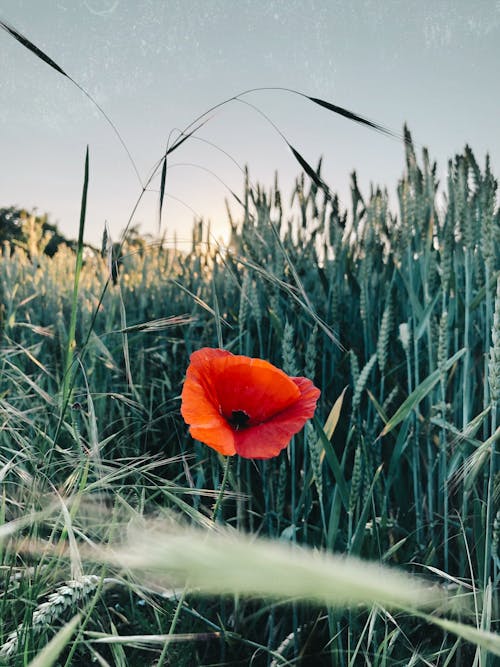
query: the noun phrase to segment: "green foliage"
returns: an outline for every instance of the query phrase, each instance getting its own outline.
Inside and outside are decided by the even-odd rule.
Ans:
[[[420,165],[407,132],[406,170],[397,187],[399,211],[392,211],[387,192],[375,187],[364,199],[353,175],[351,211],[342,211],[337,197],[300,177],[291,196],[296,218],[284,214],[280,190],[246,187],[240,221],[233,211],[230,247],[216,245],[201,222],[195,225],[189,253],[133,235],[122,245],[118,264],[94,252],[85,253],[76,300],[73,294],[75,251],[62,244],[52,258],[39,251],[35,263],[26,241],[4,249],[0,270],[1,319],[0,378],[0,451],[1,517],[6,522],[24,518],[15,530],[31,540],[29,549],[9,530],[2,547],[0,617],[11,619],[2,624],[0,642],[8,643],[19,628],[17,664],[24,664],[82,605],[78,599],[39,634],[35,616],[66,581],[77,580],[57,546],[69,544],[68,558],[74,570],[81,554],[86,576],[98,575],[103,586],[85,602],[77,638],[61,664],[89,664],[90,659],[150,664],[153,654],[163,664],[251,664],[274,664],[355,665],[474,664],[476,639],[487,647],[491,631],[498,629],[499,536],[498,524],[500,491],[497,436],[497,379],[498,315],[494,297],[500,268],[497,184],[488,162],[481,170],[469,148],[450,162],[442,207],[436,205],[436,169],[425,151]],[[422,617],[389,614],[384,608],[343,610],[227,597],[202,597],[192,590],[173,591],[94,563],[92,547],[123,539],[128,526],[153,515],[169,522],[173,513],[184,522],[212,530],[215,502],[218,520],[241,531],[396,565],[474,597],[459,618],[432,629]],[[308,373],[322,391],[317,417],[277,459],[258,462],[237,459],[226,469],[214,451],[191,440],[179,413],[179,396],[190,353],[202,346],[221,345],[233,352],[265,358],[291,373]],[[60,393],[64,385],[72,308],[76,305],[70,409],[61,415]],[[321,427],[346,386],[335,428]],[[465,624],[478,632],[463,632],[473,643],[459,642],[450,633]],[[49,505],[55,488],[66,505]],[[129,645],[111,635],[140,637]],[[480,665],[494,665],[483,647]],[[218,496],[224,474],[224,496]]]

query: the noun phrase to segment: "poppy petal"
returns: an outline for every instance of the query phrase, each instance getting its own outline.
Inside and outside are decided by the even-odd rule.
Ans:
[[[233,431],[225,419],[221,416],[211,380],[210,368],[212,359],[231,354],[222,350],[213,350],[209,348],[204,348],[191,355],[191,364],[188,369],[181,397],[182,398],[181,413],[186,423],[190,425],[190,432],[193,438],[197,439],[212,447],[224,455],[231,455],[235,454]]]
[[[242,356],[232,356],[213,360],[212,367],[214,373],[213,380],[215,389],[222,414],[228,419],[236,411],[244,411],[250,418],[250,424],[264,422],[298,400],[300,396],[300,392],[293,380],[282,371],[265,361]]]
[[[268,459],[278,455],[280,451],[288,445],[293,435],[299,432],[307,420],[313,416],[320,393],[310,380],[300,377],[298,378],[291,378],[300,391],[300,398],[287,408],[264,423],[234,433],[236,453],[245,458]]]
[[[212,368],[213,360],[227,356],[232,357],[231,353],[221,349],[203,348],[191,354],[190,363],[186,375],[186,380],[182,394],[182,401],[181,412],[188,424],[194,423],[188,419],[196,419],[199,412],[199,406],[197,402],[200,398],[211,403],[218,414],[220,414],[218,399],[215,393],[215,388],[213,384],[213,380],[214,374]],[[188,389],[197,385],[200,392],[198,396],[191,396],[186,390],[186,384]]]
[[[218,348],[211,348],[205,347],[193,352],[190,356],[190,364],[188,371],[194,368],[201,368],[205,367],[214,359],[224,357],[231,357],[233,356],[229,351]]]
[[[209,446],[217,451],[222,455],[229,456],[236,454],[234,439],[234,432],[222,418],[220,426],[210,428],[191,426],[189,432],[193,438]]]
[[[182,400],[181,413],[186,423],[190,425],[190,432],[192,437],[205,443],[225,455],[231,455],[235,454],[234,439],[234,434],[232,429],[207,397],[205,390],[197,381],[187,378],[182,393]]]

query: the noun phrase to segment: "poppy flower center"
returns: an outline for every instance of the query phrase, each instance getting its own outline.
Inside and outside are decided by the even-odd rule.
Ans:
[[[227,420],[230,425],[237,430],[245,428],[248,424],[250,417],[245,411],[241,410],[233,410],[231,416]]]

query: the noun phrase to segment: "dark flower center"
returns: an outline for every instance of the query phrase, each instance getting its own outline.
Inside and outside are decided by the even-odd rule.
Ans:
[[[250,417],[245,411],[241,410],[233,410],[231,417],[227,419],[228,423],[236,430],[244,429],[248,424]]]

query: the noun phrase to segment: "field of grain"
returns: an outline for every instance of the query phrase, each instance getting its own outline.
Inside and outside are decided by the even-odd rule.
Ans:
[[[131,234],[120,247],[105,242],[102,253],[62,246],[52,259],[42,252],[44,241],[34,226],[26,248],[4,245],[0,269],[0,482],[1,486],[0,657],[5,664],[70,665],[336,665],[343,666],[447,665],[492,667],[498,654],[500,498],[497,409],[500,392],[500,216],[496,197],[497,183],[487,162],[481,167],[469,148],[452,160],[438,200],[436,169],[426,151],[417,156],[407,133],[405,174],[397,185],[397,211],[390,209],[387,192],[377,189],[364,198],[352,176],[352,205],[345,212],[319,175],[297,179],[292,196],[293,218],[277,186],[269,192],[246,181],[240,208],[233,207],[231,243],[223,248],[201,220],[194,224],[191,251]],[[180,413],[180,397],[190,354],[205,346],[269,361],[291,376],[307,376],[322,391],[315,416],[280,455],[266,460],[225,457],[190,437]]]

